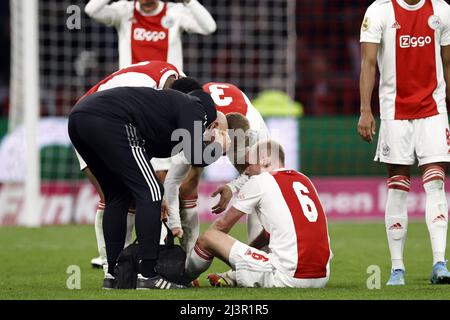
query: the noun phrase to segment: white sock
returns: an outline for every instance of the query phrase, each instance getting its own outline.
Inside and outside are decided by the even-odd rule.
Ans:
[[[102,260],[105,264],[107,260],[106,255],[106,246],[103,231],[103,224],[104,206],[106,206],[102,203],[99,203],[98,208],[96,212],[94,224],[96,238],[99,255]]]
[[[187,254],[192,251],[199,235],[199,220],[197,206],[197,197],[193,197],[189,199],[182,199],[181,202],[180,218],[183,231],[183,236],[181,239],[180,244]]]
[[[445,174],[442,168],[438,166],[434,166],[429,168],[424,172],[423,177],[424,187],[426,195],[426,210],[425,214],[427,227],[429,231],[433,257],[433,265],[440,261],[444,262],[445,260],[446,243],[448,223],[448,206],[444,186],[444,182]]]
[[[186,261],[186,272],[188,276],[190,281],[197,279],[201,274],[209,268],[213,260],[213,256],[199,246],[198,242],[196,242],[192,251],[188,255]]]
[[[133,243],[133,233],[135,222],[135,213],[129,212],[128,211],[127,220],[127,229],[125,243],[124,247],[127,247]]]
[[[404,244],[406,239],[408,219],[407,210],[407,197],[410,187],[410,177],[397,175],[388,179],[388,194],[385,213],[385,222],[388,242],[391,258],[392,266],[392,270],[399,269],[405,270],[403,259]]]

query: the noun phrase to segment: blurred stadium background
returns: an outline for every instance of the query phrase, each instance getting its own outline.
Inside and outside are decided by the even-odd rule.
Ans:
[[[385,197],[384,167],[372,162],[376,144],[365,144],[356,133],[359,105],[358,79],[360,58],[359,47],[359,31],[362,17],[371,0],[269,0],[223,1],[201,0],[218,22],[218,31],[212,36],[185,35],[184,40],[185,73],[206,82],[212,80],[237,84],[263,113],[275,138],[279,139],[287,147],[289,164],[310,176],[316,184],[330,219],[383,219]],[[36,126],[36,144],[39,148],[36,178],[40,186],[41,200],[26,213],[25,188],[27,160],[24,120],[29,106],[24,102],[31,91],[24,85],[28,72],[20,61],[28,54],[22,30],[24,5],[28,1],[12,0],[0,2],[0,225],[44,225],[93,222],[97,199],[94,191],[78,170],[78,165],[66,133],[66,116],[75,102],[90,86],[117,69],[118,57],[116,32],[93,21],[82,12],[87,0],[38,0],[37,16],[39,85],[39,108],[40,118]],[[208,197],[217,184],[233,176],[235,172],[214,167],[207,171],[201,187],[200,208],[204,221],[213,218],[208,212],[213,200]],[[423,217],[424,197],[419,180],[413,179],[409,205],[411,217]],[[67,21],[76,8],[70,6],[78,6],[81,10],[80,29],[68,30]],[[374,97],[373,110],[378,113],[377,99]]]

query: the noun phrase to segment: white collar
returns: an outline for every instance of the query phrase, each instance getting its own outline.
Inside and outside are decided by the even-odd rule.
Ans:
[[[396,0],[399,5],[403,8],[410,11],[414,11],[419,9],[422,8],[425,3],[425,0],[420,0],[417,4],[413,5],[410,5],[403,0]]]
[[[140,6],[140,4],[137,0],[136,3],[136,9],[144,16],[155,16],[159,14],[160,14],[164,7],[164,3],[161,1],[159,1],[157,8],[156,8],[152,11],[148,13],[145,13],[141,11]]]

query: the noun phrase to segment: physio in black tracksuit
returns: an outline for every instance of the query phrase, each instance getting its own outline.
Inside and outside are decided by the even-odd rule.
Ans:
[[[116,260],[124,246],[126,231],[126,218],[130,201],[134,198],[136,206],[136,232],[140,249],[140,270],[143,278],[154,278],[158,276],[154,269],[158,255],[161,224],[160,218],[163,187],[156,178],[155,173],[150,163],[152,157],[163,158],[173,156],[173,149],[178,152],[182,149],[188,161],[195,166],[205,166],[216,160],[222,153],[220,147],[217,143],[206,144],[203,140],[205,129],[216,119],[217,115],[214,103],[210,96],[200,89],[186,94],[173,90],[158,91],[150,88],[138,87],[123,87],[103,91],[90,95],[77,103],[70,114],[68,129],[71,141],[88,165],[99,182],[105,195],[106,204],[103,225],[106,246],[109,274],[113,276]],[[172,134],[181,140],[173,141]]]

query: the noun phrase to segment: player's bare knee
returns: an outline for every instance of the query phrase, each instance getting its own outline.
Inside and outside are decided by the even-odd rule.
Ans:
[[[208,250],[206,249],[210,246],[208,245],[209,235],[207,231],[206,232],[199,236],[199,238],[197,240],[197,244],[202,248],[205,250]]]
[[[214,243],[214,241],[216,238],[217,230],[216,230],[209,228],[199,237],[198,241],[202,248],[208,251]]]
[[[389,177],[400,175],[408,177],[410,176],[410,166],[408,165],[403,165],[387,164],[387,168]]]

